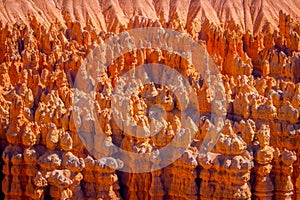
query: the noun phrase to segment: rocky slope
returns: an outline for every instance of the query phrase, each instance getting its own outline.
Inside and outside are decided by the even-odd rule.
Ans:
[[[133,1],[129,0],[89,1],[13,1],[7,0],[0,4],[1,21],[0,32],[0,141],[2,159],[2,195],[7,199],[217,199],[300,199],[300,153],[299,149],[300,123],[299,119],[300,93],[300,25],[298,18],[300,1],[245,0],[241,1],[212,0],[208,1]],[[85,65],[85,60],[96,46],[120,31],[127,31],[140,27],[165,27],[187,33],[209,53],[221,73],[216,76],[223,80],[225,94],[214,94],[218,89],[212,91],[208,89],[210,83],[202,77],[195,67],[177,54],[156,48],[134,50],[121,55],[105,70],[94,73],[92,65]],[[83,144],[78,131],[97,132],[98,125],[104,132],[105,141],[111,141],[119,147],[128,151],[142,154],[153,153],[165,146],[173,139],[189,133],[194,129],[196,134],[192,143],[175,162],[163,168],[144,173],[133,173],[121,171],[125,161],[112,158],[95,158]],[[126,98],[120,95],[117,102],[111,97],[122,75],[140,64],[157,63],[164,64],[181,73],[187,80],[197,95],[197,104],[201,114],[199,123],[186,128],[180,119],[180,114],[185,108],[178,103],[191,93],[188,89],[181,90],[182,94],[179,98],[167,86],[151,83],[143,85],[140,79],[135,79],[132,88],[139,88],[138,92],[126,102]],[[112,102],[122,104],[127,110],[120,114],[132,117],[134,123],[154,131],[155,127],[162,127],[156,135],[142,138],[132,136],[132,132],[118,125],[113,117]],[[73,105],[74,95],[86,95],[73,87],[78,74],[82,75],[80,87],[84,88],[89,81],[97,87],[92,95],[97,117],[93,117],[88,111]],[[218,131],[217,120],[212,117],[211,108],[220,107],[218,97],[226,99],[226,119],[214,146],[203,150],[200,146],[212,132]],[[150,118],[148,107],[159,103],[166,112],[165,119]],[[93,152],[102,153],[113,150],[107,143],[100,145],[96,143],[98,135],[91,139],[94,147]],[[150,72],[144,76],[154,74],[156,78],[160,73]]]
[[[250,31],[256,33],[262,29],[266,23],[270,23],[273,28],[277,28],[279,10],[282,10],[295,18],[299,17],[300,9],[300,0],[287,0],[283,1],[277,0],[238,0],[234,1],[228,0],[171,0],[162,0],[164,1],[153,0],[149,1],[145,0],[140,1],[128,0],[105,0],[101,1],[95,0],[81,0],[77,1],[67,0],[52,0],[45,3],[39,0],[21,0],[17,1],[11,0],[3,0],[0,6],[0,19],[4,22],[28,22],[28,16],[35,16],[38,21],[48,26],[56,19],[64,24],[66,20],[78,20],[84,28],[88,22],[98,29],[106,31],[116,32],[122,27],[127,25],[130,19],[136,16],[142,16],[153,20],[157,20],[169,27],[173,20],[180,20],[184,29],[189,27],[194,20],[201,24],[206,19],[208,19],[216,24],[232,24],[239,25],[243,31]]]

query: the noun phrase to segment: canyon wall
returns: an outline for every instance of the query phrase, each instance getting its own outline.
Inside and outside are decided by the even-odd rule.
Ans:
[[[150,3],[146,1],[99,1],[83,1],[77,4],[71,1],[52,1],[45,3],[38,1],[24,1],[16,2],[8,0],[1,4],[0,45],[0,136],[2,179],[2,197],[6,199],[214,199],[300,199],[300,164],[299,145],[300,125],[299,121],[300,91],[300,24],[297,20],[300,2],[282,1],[154,1]],[[115,34],[124,31],[129,31],[141,27],[169,28],[187,34],[208,52],[220,72],[219,76],[225,88],[224,94],[226,114],[223,126],[220,131],[212,117],[211,109],[218,106],[214,92],[208,89],[209,83],[193,65],[175,53],[153,48],[133,50],[120,56],[103,71],[97,72],[96,78],[89,73],[94,67],[84,66],[85,61],[96,47]],[[123,130],[114,120],[112,108],[112,93],[123,75],[141,64],[157,63],[166,65],[179,72],[186,78],[197,96],[197,105],[200,113],[198,125],[185,128],[180,118],[180,112],[185,109],[180,104],[190,92],[184,89],[181,97],[176,96],[169,87],[153,83],[143,85],[139,79],[133,83],[140,89],[126,102],[120,95],[118,103],[137,125],[144,127],[162,127],[156,135],[142,138],[132,136],[131,130]],[[94,152],[114,151],[108,144],[97,144],[97,137],[105,137],[105,141],[111,141],[117,146],[127,151],[143,154],[152,153],[165,146],[178,135],[185,135],[194,128],[195,136],[192,143],[175,162],[163,168],[144,173],[122,172],[125,160],[110,157],[96,158],[84,144],[78,130],[95,132],[99,125],[105,135],[96,135],[91,139]],[[92,82],[95,87],[93,107],[97,117],[93,117],[89,112],[73,105],[74,97],[87,82]],[[166,118],[150,118],[148,107],[158,104],[166,111]],[[212,133],[219,131],[214,145],[200,149],[201,145]],[[82,76],[81,83],[75,82],[78,74]],[[155,77],[162,75],[153,71]]]

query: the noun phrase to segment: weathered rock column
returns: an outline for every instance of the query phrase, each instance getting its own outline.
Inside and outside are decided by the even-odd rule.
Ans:
[[[263,124],[257,133],[257,137],[259,142],[259,149],[256,153],[255,158],[255,168],[256,178],[253,190],[254,190],[254,199],[261,199],[272,200],[273,196],[274,186],[270,178],[270,173],[272,169],[272,165],[274,149],[273,147],[269,146],[270,138],[270,129],[268,125]]]

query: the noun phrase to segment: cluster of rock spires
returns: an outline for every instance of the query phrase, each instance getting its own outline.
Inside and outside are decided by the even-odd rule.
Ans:
[[[300,52],[300,24],[289,15],[279,12],[279,30],[274,30],[266,23],[261,33],[253,35],[234,26],[228,27],[217,26],[208,20],[202,22],[199,31],[197,26],[186,29],[178,19],[173,20],[171,28],[190,34],[193,39],[206,47],[222,74],[222,78],[226,91],[226,100],[227,118],[215,146],[209,152],[199,153],[199,146],[215,125],[210,119],[212,99],[207,83],[201,79],[194,67],[176,55],[155,49],[147,49],[128,53],[120,57],[102,73],[97,84],[95,98],[98,118],[94,119],[86,112],[72,107],[72,100],[76,89],[73,88],[76,76],[86,56],[99,44],[114,33],[99,31],[89,24],[84,27],[77,21],[66,21],[67,28],[58,22],[53,24],[48,28],[31,16],[28,23],[0,24],[0,132],[2,156],[2,191],[7,199],[41,199],[50,197],[54,199],[249,199],[300,199],[299,139],[300,129],[299,117],[300,93]],[[156,122],[162,129],[156,136],[141,139],[133,137],[121,130],[113,120],[110,105],[112,92],[120,75],[136,66],[150,61],[165,64],[177,70],[187,78],[198,96],[198,102],[201,118],[194,141],[178,160],[165,168],[146,173],[139,174],[115,171],[123,167],[123,161],[112,158],[95,159],[86,150],[79,137],[74,120],[82,120],[87,127],[82,128],[91,129],[91,123],[99,123],[107,139],[127,151],[144,153],[151,152],[169,143],[181,127],[177,114],[180,109],[175,96],[165,87],[154,84],[144,85],[139,94],[132,98],[129,110],[137,124],[142,126],[151,123],[147,115],[147,106],[159,103],[168,113],[167,119]],[[136,17],[118,31],[140,27],[166,27],[166,24],[140,17]],[[82,112],[82,118],[73,120],[72,112]]]

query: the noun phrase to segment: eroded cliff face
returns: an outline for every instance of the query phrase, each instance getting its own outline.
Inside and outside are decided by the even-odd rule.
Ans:
[[[103,5],[88,0],[77,4],[67,1],[54,1],[46,4],[35,2],[31,5],[26,1],[21,9],[32,11],[34,15],[22,16],[25,12],[18,12],[16,18],[11,17],[13,7],[8,5],[16,2],[7,1],[1,8],[6,10],[1,18],[5,21],[20,21],[16,23],[1,23],[0,32],[0,132],[2,156],[2,191],[7,199],[41,199],[50,197],[54,199],[249,199],[300,199],[299,143],[300,125],[299,121],[300,89],[300,24],[294,16],[298,13],[298,3],[267,1],[241,1],[156,1],[151,4],[146,1],[103,1]],[[176,161],[166,167],[146,173],[135,173],[121,172],[125,161],[109,157],[97,159],[87,150],[79,136],[76,122],[80,121],[82,130],[93,131],[98,123],[104,132],[104,137],[122,149],[140,154],[155,152],[166,145],[177,135],[187,134],[188,130],[181,125],[179,112],[183,110],[177,97],[165,86],[153,83],[144,85],[137,79],[133,85],[138,85],[140,89],[127,103],[120,97],[119,105],[124,103],[125,111],[137,125],[145,127],[161,127],[156,135],[143,138],[134,137],[130,130],[124,130],[114,121],[111,108],[112,94],[121,76],[135,67],[147,63],[160,63],[171,67],[185,76],[196,93],[201,116],[193,142]],[[211,132],[218,130],[211,117],[211,108],[218,105],[214,100],[206,82],[192,65],[178,55],[158,49],[142,49],[129,52],[121,56],[95,78],[83,75],[87,72],[81,69],[85,59],[94,48],[115,33],[139,27],[165,27],[189,34],[194,40],[207,49],[220,71],[225,89],[227,115],[215,145],[210,150],[200,152],[201,145]],[[80,72],[83,77],[82,82],[92,81],[96,87],[94,96],[97,119],[88,112],[72,105],[74,94],[79,91],[74,87],[76,77]],[[150,119],[148,107],[159,103],[167,113],[166,118]],[[110,146],[93,143],[95,152],[111,151]],[[79,118],[74,118],[74,112],[80,113]],[[83,14],[77,10],[83,5]],[[96,135],[92,142],[98,142]],[[246,10],[240,12],[239,6]],[[49,22],[57,18],[57,22]],[[292,11],[285,10],[292,7]]]
[[[293,17],[299,17],[300,9],[300,0],[285,1],[273,0],[238,0],[234,1],[222,0],[165,0],[161,1],[155,0],[143,0],[139,1],[129,0],[105,0],[101,1],[95,0],[80,0],[76,1],[66,0],[52,0],[46,3],[39,0],[34,0],[30,1],[22,0],[17,1],[11,0],[7,0],[0,4],[0,19],[4,22],[28,22],[28,16],[35,16],[37,20],[47,26],[51,24],[54,19],[64,24],[69,21],[78,20],[84,28],[87,24],[91,24],[99,30],[113,32],[117,32],[126,27],[131,19],[137,16],[141,16],[161,23],[163,27],[185,29],[193,29],[194,25],[198,26],[207,19],[217,25],[223,25],[229,27],[236,24],[240,30],[257,33],[264,28],[265,22],[269,22],[273,29],[277,29],[278,21],[278,12],[282,9],[285,13],[289,13]]]

